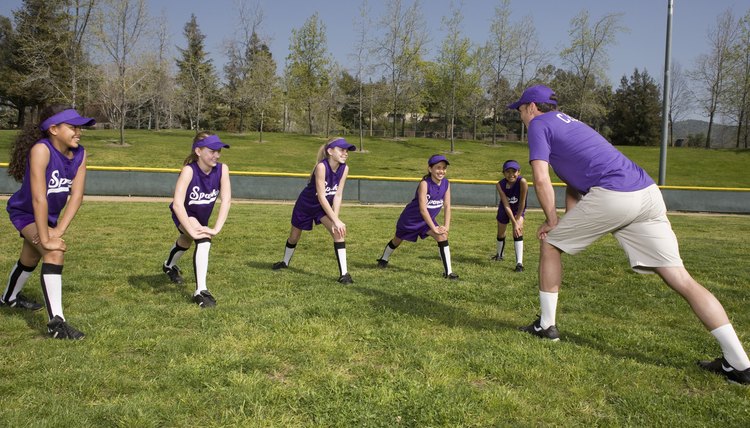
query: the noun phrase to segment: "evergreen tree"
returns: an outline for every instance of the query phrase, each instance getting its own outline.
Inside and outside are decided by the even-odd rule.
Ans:
[[[200,31],[196,17],[193,13],[190,20],[184,25],[184,35],[187,41],[187,45],[185,49],[178,48],[182,57],[176,60],[178,71],[176,80],[180,90],[180,98],[190,129],[200,130],[204,115],[217,90],[217,77],[211,59],[207,58],[207,54],[204,48],[205,35]]]
[[[661,132],[660,128],[661,118],[661,105],[659,87],[645,69],[642,73],[637,68],[629,79],[623,76],[619,87],[613,97],[613,107],[609,116],[609,123],[612,131],[611,142],[616,145],[628,145],[647,146],[658,145]]]

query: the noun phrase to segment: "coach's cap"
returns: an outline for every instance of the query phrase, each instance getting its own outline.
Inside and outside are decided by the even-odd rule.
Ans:
[[[202,147],[206,147],[213,150],[219,150],[223,148],[230,148],[229,145],[222,142],[217,135],[210,135],[206,137],[193,143],[193,149]]]
[[[331,148],[337,147],[350,151],[356,151],[356,146],[349,143],[343,138],[338,138],[334,140],[327,144],[326,149]]]
[[[38,126],[41,131],[47,131],[51,126],[63,123],[75,126],[90,126],[96,123],[95,119],[83,117],[74,109],[66,109],[49,117]]]
[[[557,105],[556,95],[552,89],[544,85],[536,85],[528,88],[524,91],[519,100],[511,104],[507,105],[507,109],[518,109],[521,105],[533,102],[536,103],[546,103],[554,105]]]
[[[516,171],[520,171],[520,165],[517,161],[513,160],[507,160],[503,165],[503,169],[501,170],[505,171],[508,169],[512,168],[516,170]]]
[[[448,165],[450,164],[445,156],[437,154],[431,156],[428,161],[428,165],[431,167],[436,164],[440,162],[445,162],[447,166]]]

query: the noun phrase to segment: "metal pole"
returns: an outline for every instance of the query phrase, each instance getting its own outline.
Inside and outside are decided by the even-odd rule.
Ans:
[[[666,184],[666,163],[669,131],[668,127],[669,121],[671,82],[670,78],[671,66],[671,33],[673,10],[673,0],[668,0],[668,9],[665,56],[663,94],[662,113],[662,135],[660,155],[658,184],[662,186]]]

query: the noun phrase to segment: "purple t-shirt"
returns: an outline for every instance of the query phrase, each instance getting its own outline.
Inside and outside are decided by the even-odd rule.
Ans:
[[[640,190],[654,184],[653,179],[640,167],[620,152],[603,137],[589,126],[558,111],[551,111],[538,116],[531,120],[528,131],[529,151],[529,161],[542,160],[548,162],[560,178],[568,185],[582,193],[587,193],[593,187],[601,187],[609,190],[627,192]]]
[[[84,147],[80,145],[72,149],[73,157],[69,159],[55,148],[47,138],[38,140],[35,144],[44,144],[50,152],[50,158],[45,172],[46,180],[46,191],[48,207],[48,224],[56,226],[60,214],[67,202],[73,182],[84,157],[85,151]],[[9,214],[11,221],[19,231],[27,225],[34,222],[30,177],[30,164],[27,158],[26,166],[21,188],[10,197],[6,209]]]
[[[419,188],[418,188],[412,201],[403,210],[397,222],[396,229],[396,234],[399,238],[415,242],[417,235],[423,239],[427,236],[426,232],[430,230],[421,213],[419,207]],[[449,180],[444,177],[438,185],[429,176],[422,179],[427,183],[427,209],[432,220],[437,225],[436,218],[443,207],[444,203],[444,199],[449,187]]]
[[[300,194],[295,205],[295,210],[298,209],[311,213],[322,209],[318,199],[315,178],[313,173],[307,185]],[[325,197],[332,206],[334,197],[338,190],[338,186],[346,168],[346,164],[340,164],[336,171],[333,171],[327,159],[318,162],[324,164],[325,168]]]
[[[196,161],[187,165],[193,169],[193,175],[186,192],[184,203],[185,208],[189,217],[195,217],[203,226],[207,226],[214,206],[220,192],[221,182],[223,167],[220,162],[207,174],[202,171]],[[170,204],[170,208],[175,225],[179,226],[180,223],[175,214],[173,208],[173,204]]]

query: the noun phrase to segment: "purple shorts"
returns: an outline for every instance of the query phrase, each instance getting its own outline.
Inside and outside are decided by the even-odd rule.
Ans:
[[[307,212],[301,209],[295,204],[292,215],[291,224],[295,227],[301,230],[306,230],[308,231],[313,229],[313,225],[317,225],[321,223],[321,219],[326,215],[322,208],[318,208],[312,212]]]
[[[498,212],[496,218],[499,223],[504,224],[509,224],[510,220],[505,210],[502,206],[498,208]],[[523,215],[521,216],[525,218],[525,212],[521,214]]]
[[[14,211],[10,213],[10,218],[11,222],[15,228],[19,231],[19,234],[22,238],[23,236],[20,232],[27,226],[35,222],[34,215],[24,212]],[[57,223],[48,222],[48,227],[56,227]]]

